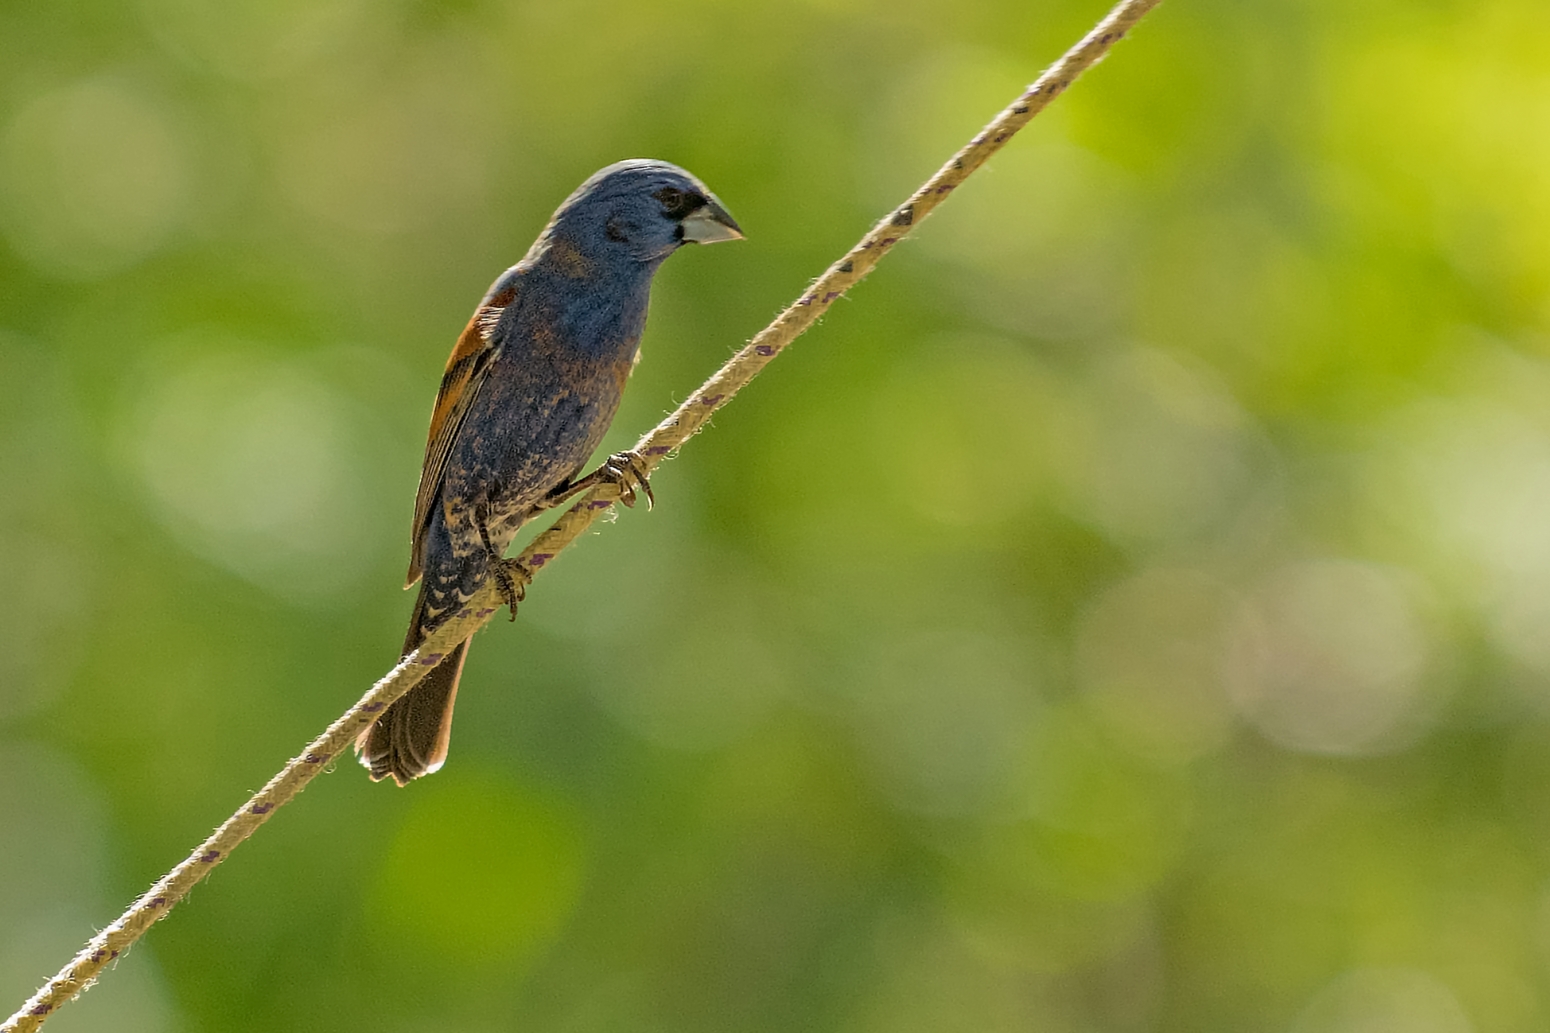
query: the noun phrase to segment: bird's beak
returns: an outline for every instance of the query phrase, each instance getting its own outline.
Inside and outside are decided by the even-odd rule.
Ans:
[[[733,218],[718,201],[712,199],[682,219],[683,240],[703,244],[743,239],[744,235]]]

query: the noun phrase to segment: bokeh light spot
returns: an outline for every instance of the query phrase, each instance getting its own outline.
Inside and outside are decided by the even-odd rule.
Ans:
[[[1119,352],[1099,364],[1084,387],[1087,404],[1073,411],[1080,417],[1066,432],[1070,447],[1058,455],[1074,508],[1121,543],[1138,544],[1197,536],[1232,513],[1253,481],[1254,440],[1247,417],[1224,388],[1204,371],[1191,368],[1171,354],[1139,346]]]
[[[1107,590],[1084,614],[1076,639],[1076,672],[1097,715],[1119,741],[1146,756],[1175,761],[1190,760],[1221,745],[1231,728],[1231,715],[1222,681],[1226,622],[1232,600],[1225,587],[1205,574],[1192,570],[1160,568],[1146,571]]]
[[[1375,508],[1387,522],[1424,545],[1423,557],[1478,610],[1493,641],[1507,655],[1543,675],[1550,675],[1550,534],[1545,533],[1550,504],[1550,413],[1544,402],[1550,395],[1550,363],[1502,349],[1499,342],[1467,335],[1482,347],[1449,378],[1452,395],[1419,399],[1391,418],[1373,455],[1370,479]]]
[[[94,279],[137,263],[161,244],[186,211],[192,173],[189,152],[168,109],[144,92],[111,77],[80,82],[40,96],[19,111],[0,139],[0,222],[11,245],[26,260],[48,275]]]
[[[1289,748],[1324,753],[1366,753],[1398,748],[1423,730],[1434,709],[1422,683],[1431,657],[1420,612],[1396,574],[1376,565],[1340,560],[1315,560],[1291,566],[1270,577],[1241,610],[1234,628],[1228,663],[1230,694],[1240,714],[1267,737]]]
[[[1358,969],[1342,975],[1317,995],[1292,1026],[1292,1033],[1471,1033],[1473,1027],[1454,993],[1447,985],[1425,972],[1411,969]]]
[[[302,602],[335,598],[350,591],[369,568],[376,514],[367,513],[358,479],[360,439],[348,402],[302,366],[230,350],[178,363],[156,375],[135,400],[126,433],[127,457],[165,526],[188,548],[289,600]]]

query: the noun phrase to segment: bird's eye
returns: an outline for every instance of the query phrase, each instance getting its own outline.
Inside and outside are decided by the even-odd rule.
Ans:
[[[668,186],[658,190],[653,195],[662,206],[664,214],[675,220],[680,220],[705,204],[707,200],[697,194]]]

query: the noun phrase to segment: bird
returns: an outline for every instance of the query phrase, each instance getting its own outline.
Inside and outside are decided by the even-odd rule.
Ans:
[[[743,239],[742,230],[718,198],[691,173],[664,160],[630,159],[607,166],[589,177],[560,205],[523,259],[495,279],[453,347],[434,403],[413,517],[407,588],[420,583],[401,655],[407,657],[491,577],[514,614],[531,572],[503,554],[522,524],[580,492],[607,481],[618,485],[622,502],[633,506],[638,489],[653,499],[640,456],[630,451],[612,455],[587,476],[580,475],[614,417],[639,351],[653,278],[664,261],[681,246]],[[468,647],[467,640],[448,653],[414,688],[388,706],[356,740],[356,752],[374,782],[390,777],[400,786],[442,767],[447,756],[455,698]]]

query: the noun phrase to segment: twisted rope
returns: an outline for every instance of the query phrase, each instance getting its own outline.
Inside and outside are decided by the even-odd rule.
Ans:
[[[1161,0],[1122,0],[1092,31],[1047,70],[907,200],[878,223],[786,309],[635,446],[648,472],[696,433],[711,417],[879,262],[883,256],[1020,129],[1098,60]],[[402,661],[179,864],[158,881],[117,920],[91,939],[75,958],[0,1027],[0,1033],[28,1033],[37,1029],[57,1008],[91,985],[100,973],[170,910],[209,872],[352,744],[361,731],[389,704],[415,686],[440,659],[489,621],[502,604],[491,578],[462,611],[432,632],[417,651]],[[537,536],[518,558],[536,573],[586,531],[620,497],[617,485],[605,483],[582,496],[555,524]]]

